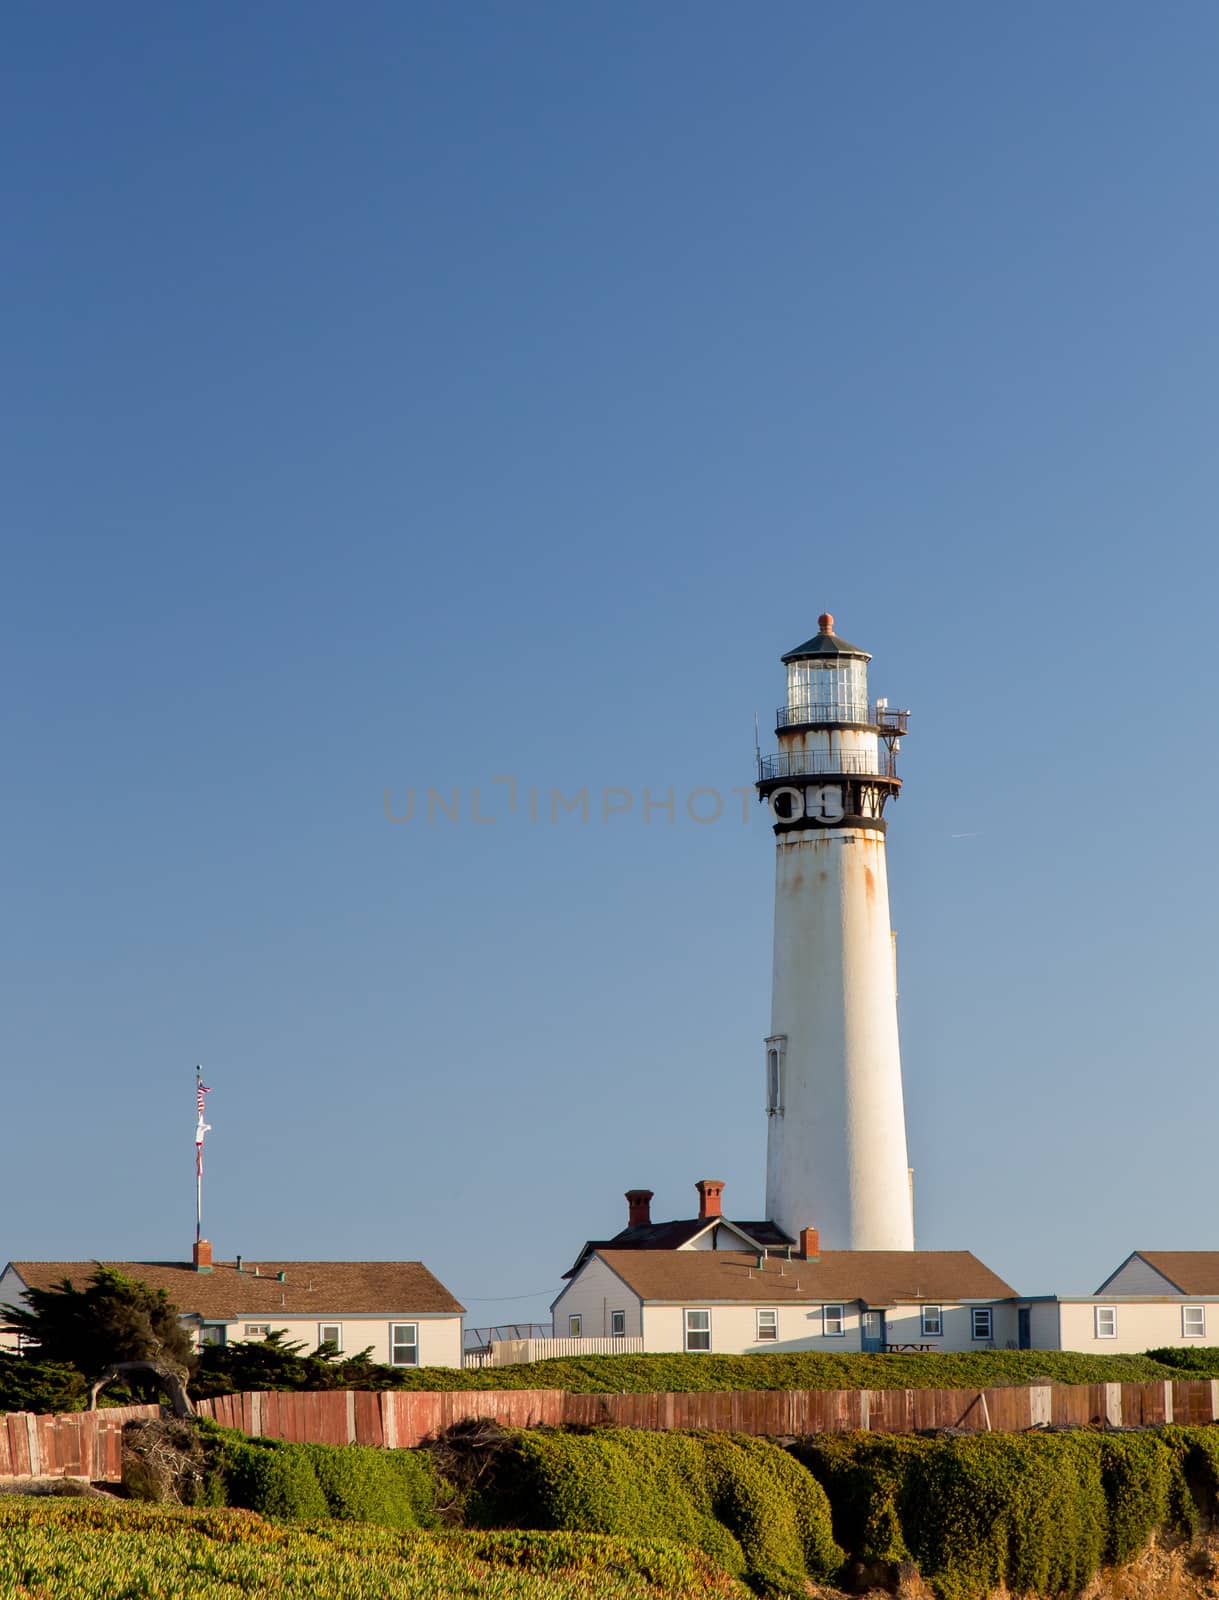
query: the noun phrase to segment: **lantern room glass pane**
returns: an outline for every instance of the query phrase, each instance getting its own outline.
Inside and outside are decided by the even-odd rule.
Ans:
[[[870,723],[867,680],[867,663],[861,660],[835,658],[830,661],[796,661],[788,664],[788,710],[803,713],[802,721]]]

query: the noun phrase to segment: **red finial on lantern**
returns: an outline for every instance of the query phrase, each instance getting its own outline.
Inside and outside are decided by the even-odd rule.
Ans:
[[[832,634],[834,625],[834,618],[832,614],[825,612],[819,616],[818,621],[819,627],[821,631],[828,634]]]

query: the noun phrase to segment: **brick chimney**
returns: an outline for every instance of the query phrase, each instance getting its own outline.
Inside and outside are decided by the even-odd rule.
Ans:
[[[632,1228],[650,1225],[650,1204],[655,1192],[644,1189],[633,1189],[624,1193],[628,1203],[628,1227]]]
[[[800,1231],[799,1242],[799,1255],[808,1261],[817,1261],[820,1257],[819,1229],[815,1227],[805,1227]]]
[[[212,1243],[205,1239],[198,1239],[194,1245],[193,1250],[193,1262],[196,1272],[209,1273],[213,1270]]]
[[[700,1197],[699,1219],[706,1219],[722,1216],[721,1196],[725,1185],[721,1180],[700,1180],[695,1185]]]

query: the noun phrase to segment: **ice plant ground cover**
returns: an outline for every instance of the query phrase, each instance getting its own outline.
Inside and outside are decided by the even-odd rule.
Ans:
[[[50,1499],[14,1496],[0,1499],[0,1600],[259,1600],[433,1600],[437,1596],[497,1600],[743,1600],[749,1593],[700,1554],[668,1543],[588,1534],[499,1532],[401,1532],[355,1524],[294,1525],[267,1521],[252,1513],[226,1510],[187,1510],[95,1500]]]

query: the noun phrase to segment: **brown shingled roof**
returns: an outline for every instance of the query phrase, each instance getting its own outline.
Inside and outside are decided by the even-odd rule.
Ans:
[[[703,1302],[789,1303],[862,1301],[875,1307],[922,1302],[943,1303],[1014,1298],[1016,1291],[967,1251],[827,1251],[816,1262],[770,1256],[759,1270],[756,1255],[743,1252],[688,1250],[601,1250],[596,1253],[642,1300],[650,1302]]]
[[[1181,1293],[1209,1296],[1219,1295],[1219,1251],[1143,1251],[1134,1252],[1178,1288]]]
[[[102,1264],[155,1289],[164,1289],[180,1312],[221,1320],[258,1315],[301,1317],[367,1314],[463,1313],[465,1309],[421,1262],[259,1261],[244,1261],[241,1273],[234,1262],[216,1262],[212,1273],[197,1272],[191,1263],[110,1261]],[[16,1262],[10,1263],[28,1288],[50,1289],[68,1278],[81,1287],[100,1263],[90,1261]],[[283,1283],[275,1275],[285,1273]]]

